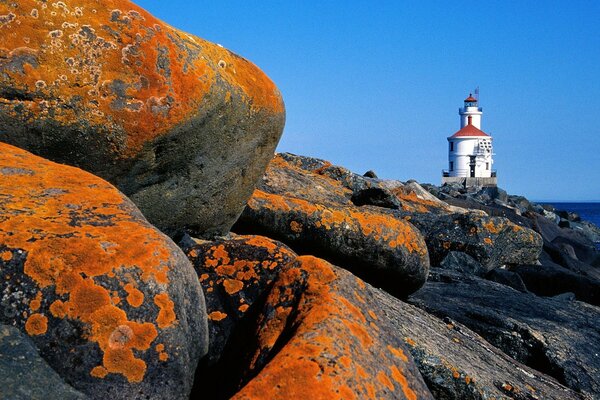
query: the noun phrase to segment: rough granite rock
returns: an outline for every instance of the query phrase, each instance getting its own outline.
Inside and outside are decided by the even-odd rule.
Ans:
[[[87,397],[66,384],[61,378],[39,355],[37,350],[29,338],[14,327],[0,324],[0,398],[10,400],[58,399],[67,400],[85,400]]]
[[[404,183],[367,178],[331,164],[323,160],[283,153],[276,156],[270,164],[255,193],[234,229],[247,233],[265,234],[286,242],[298,252],[316,254],[302,247],[310,248],[317,241],[299,229],[296,233],[282,223],[291,224],[296,207],[289,209],[289,205],[284,206],[277,216],[264,207],[263,197],[277,195],[282,199],[293,198],[315,205],[324,205],[331,209],[354,209],[366,215],[378,215],[382,221],[408,221],[419,230],[426,242],[431,265],[438,266],[450,252],[463,252],[472,257],[483,266],[486,272],[506,264],[527,264],[536,262],[542,250],[542,239],[532,230],[501,217],[488,217],[484,212],[477,210],[467,210],[449,205],[437,199],[414,181]],[[351,260],[335,258],[319,249],[318,255],[344,267],[352,268],[357,262]],[[378,286],[383,284],[361,275],[368,281]],[[341,238],[346,234],[342,228],[336,235]],[[357,270],[351,269],[354,273],[361,274]],[[277,225],[277,219],[281,220],[281,225]]]
[[[187,253],[193,261],[207,295],[211,330],[225,337],[225,350],[198,369],[198,393],[217,399],[376,399],[431,399],[430,394],[401,340],[378,313],[377,304],[369,297],[364,297],[365,282],[323,260],[308,256],[298,257],[281,243],[259,236],[236,236],[229,240],[220,239],[213,242],[199,242],[186,245]],[[220,338],[213,342],[219,349],[223,348]]]
[[[30,0],[0,3],[0,141],[7,142],[58,162],[74,165],[107,179],[133,200],[153,224],[170,233],[186,227],[205,234],[226,233],[235,221],[272,155],[283,129],[285,114],[281,95],[271,80],[253,64],[220,46],[171,27],[127,0],[80,0],[50,2]]]
[[[217,239],[213,241],[197,240],[181,245],[194,266],[204,290],[208,315],[209,339],[209,351],[202,361],[204,367],[217,376],[211,368],[226,352],[227,344],[236,327],[255,303],[259,302],[279,273],[298,257],[294,252],[282,243],[260,236],[234,236],[229,239]]]
[[[9,145],[0,144],[0,323],[13,325],[29,335],[46,361],[69,384],[94,399],[139,399],[149,397],[180,399],[189,393],[198,359],[207,351],[207,332],[204,298],[194,270],[182,251],[167,237],[149,224],[133,204],[106,181],[73,167],[56,164]]]
[[[385,209],[358,207],[351,202],[353,192],[332,178],[303,170],[296,162],[315,160],[315,168],[321,164],[320,160],[298,157],[288,162],[283,155],[278,155],[272,161],[241,216],[233,229],[238,233],[263,235],[282,241],[301,254],[315,255],[348,269],[373,285],[382,287],[398,296],[404,296],[417,290],[425,281],[430,266],[425,243],[419,232],[409,223],[381,212]]]
[[[558,298],[548,298],[538,297],[530,293],[521,293],[506,286],[475,277],[445,272],[431,274],[428,283],[410,298],[411,303],[442,318],[448,318],[457,321],[483,336],[486,340],[515,359],[537,370],[554,377],[565,386],[594,398],[600,397],[600,316],[600,309],[585,303]]]
[[[380,290],[373,289],[368,286],[383,319],[385,319],[397,336],[402,338],[409,347],[410,352],[431,392],[436,399],[451,400],[491,400],[504,399],[527,400],[539,399],[550,400],[563,400],[592,399],[562,385],[554,379],[516,361],[489,343],[479,335],[463,325],[447,318],[442,320],[418,308],[399,300]]]
[[[468,274],[472,274],[478,276],[483,276],[486,274],[486,270],[479,262],[469,255],[465,253],[461,252],[454,251],[450,251],[445,257],[440,264],[439,267],[444,269],[463,273]]]
[[[397,296],[406,296],[421,287],[426,279],[429,267],[429,260],[425,243],[419,232],[408,222],[385,215],[376,210],[367,210],[353,206],[323,205],[296,198],[277,195],[255,190],[235,228],[239,233],[253,233],[262,234],[284,242],[301,254],[311,254],[319,256],[343,266],[371,284],[381,287]]]
[[[258,319],[255,333],[257,341],[254,351],[248,354],[247,375],[253,378],[232,398],[237,399],[255,399],[259,398],[280,399],[298,398],[317,399],[433,399],[403,343],[379,309],[377,302],[363,290],[366,286],[363,282],[346,271],[335,267],[323,260],[308,256],[302,256],[288,269],[281,273],[270,291]]]

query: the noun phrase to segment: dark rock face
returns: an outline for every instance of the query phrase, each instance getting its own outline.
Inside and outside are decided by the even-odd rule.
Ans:
[[[6,144],[0,144],[0,296],[0,323],[13,325],[29,335],[44,359],[69,384],[92,398],[135,399],[151,396],[180,399],[189,393],[198,359],[207,351],[208,339],[203,295],[194,270],[182,251],[167,237],[147,222],[136,207],[112,186],[103,180],[76,168],[53,163]]]
[[[218,362],[226,350],[229,340],[235,329],[254,304],[261,301],[278,274],[298,257],[291,249],[279,242],[260,236],[236,236],[231,239],[220,239],[213,241],[195,241],[183,246],[185,253],[192,262],[204,289],[208,313],[209,339],[209,351],[203,360],[204,366],[209,367]]]
[[[520,292],[524,293],[528,291],[527,288],[520,275],[512,271],[500,268],[498,268],[491,271],[487,274],[486,279],[512,288]]]
[[[418,289],[425,281],[429,265],[426,246],[419,232],[407,221],[390,215],[375,207],[357,207],[350,202],[351,192],[332,179],[302,170],[277,156],[269,167],[265,176],[254,193],[240,219],[233,229],[239,233],[250,233],[261,234],[283,241],[299,253],[317,255],[343,266],[374,285],[382,287],[399,296],[404,296]]]
[[[31,340],[17,329],[0,323],[0,394],[3,399],[20,400],[43,399],[41,398],[72,400],[83,400],[87,398],[65,383],[61,378],[39,355]]]
[[[418,308],[400,301],[379,290],[368,289],[374,296],[374,300],[397,336],[401,337],[408,346],[421,374],[435,399],[456,400],[524,399],[552,399],[556,400],[589,398],[562,385],[554,379],[516,361],[492,345],[479,335],[463,325],[447,318],[439,319]]]
[[[55,161],[80,167],[107,179],[132,199],[152,223],[169,234],[187,227],[203,234],[226,233],[237,218],[273,153],[282,131],[285,117],[284,106],[279,91],[270,79],[252,63],[217,45],[172,28],[129,1],[103,0],[79,0],[47,6],[34,0],[23,0],[16,2],[0,2],[0,15],[12,16],[1,26],[0,45],[0,139]]]
[[[447,270],[459,272],[471,275],[480,276],[484,276],[487,272],[485,268],[476,260],[472,257],[467,254],[462,252],[450,251],[442,261],[439,267]]]
[[[449,318],[462,324],[480,334],[488,341],[513,358],[537,370],[554,377],[561,383],[576,391],[594,397],[600,396],[600,360],[596,354],[600,354],[600,309],[581,302],[539,297],[529,293],[521,293],[506,286],[473,277],[445,272],[431,275],[427,284],[410,298],[411,303],[441,318]]]
[[[567,292],[573,293],[577,299],[600,307],[600,281],[571,271],[551,262],[546,262],[542,265],[520,265],[512,267],[510,270],[519,275],[526,286],[528,290],[540,296],[555,296]]]

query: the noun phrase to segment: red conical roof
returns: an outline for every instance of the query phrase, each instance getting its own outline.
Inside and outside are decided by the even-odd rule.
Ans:
[[[487,134],[481,130],[477,128],[471,124],[469,124],[464,127],[451,136],[450,138],[467,137],[474,137],[478,136],[485,137],[491,136]]]
[[[475,102],[479,101],[470,94],[469,97],[468,97],[463,101],[466,102]]]

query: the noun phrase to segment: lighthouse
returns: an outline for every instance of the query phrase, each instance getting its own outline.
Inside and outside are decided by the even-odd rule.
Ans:
[[[497,180],[496,173],[493,169],[492,137],[481,130],[482,109],[478,104],[478,99],[470,94],[464,101],[464,106],[459,108],[460,124],[461,129],[448,138],[448,169],[443,171],[442,183],[459,183],[467,187],[497,186]]]

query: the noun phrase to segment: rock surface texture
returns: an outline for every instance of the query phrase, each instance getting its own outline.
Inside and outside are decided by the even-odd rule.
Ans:
[[[232,239],[197,243],[187,247],[187,253],[193,261],[203,286],[207,293],[210,331],[220,334],[210,338],[218,349],[223,349],[220,359],[213,358],[205,367],[200,369],[198,378],[203,395],[212,384],[212,398],[261,399],[427,399],[432,398],[403,342],[395,333],[361,280],[323,260],[308,256],[298,257],[281,243],[260,236],[237,236]]]
[[[44,359],[69,384],[92,398],[104,399],[181,398],[189,393],[198,359],[207,351],[206,316],[202,291],[192,267],[182,251],[167,237],[149,224],[130,201],[107,182],[77,168],[56,164],[6,144],[0,144],[0,323],[13,325],[30,336]]]
[[[586,394],[593,398],[600,394],[600,309],[585,303],[558,298],[542,298],[529,293],[521,293],[506,286],[474,277],[470,277],[449,272],[442,272],[431,277],[427,284],[409,299],[412,303],[441,318],[448,318],[452,321],[457,321],[483,336],[487,341],[503,351],[514,359],[555,378],[561,383],[580,393]]]
[[[217,45],[170,27],[127,0],[81,0],[51,2],[31,0],[0,3],[0,141],[10,143],[52,160],[80,167],[110,181],[135,202],[153,224],[169,234],[187,227],[207,235],[227,232],[238,216],[271,157],[282,132],[285,117],[284,106],[279,91],[269,78],[252,63]]]
[[[65,383],[57,373],[40,357],[36,348],[29,338],[14,327],[0,324],[0,398],[14,400],[50,399],[83,400],[87,398]]]
[[[254,193],[234,229],[239,232],[262,234],[281,240],[299,253],[317,255],[346,268],[373,285],[380,286],[400,297],[416,291],[425,281],[429,267],[429,260],[425,243],[420,233],[407,221],[386,214],[377,208],[364,208],[356,206],[350,201],[352,193],[334,180],[302,169],[277,156],[270,164],[263,179]]]

